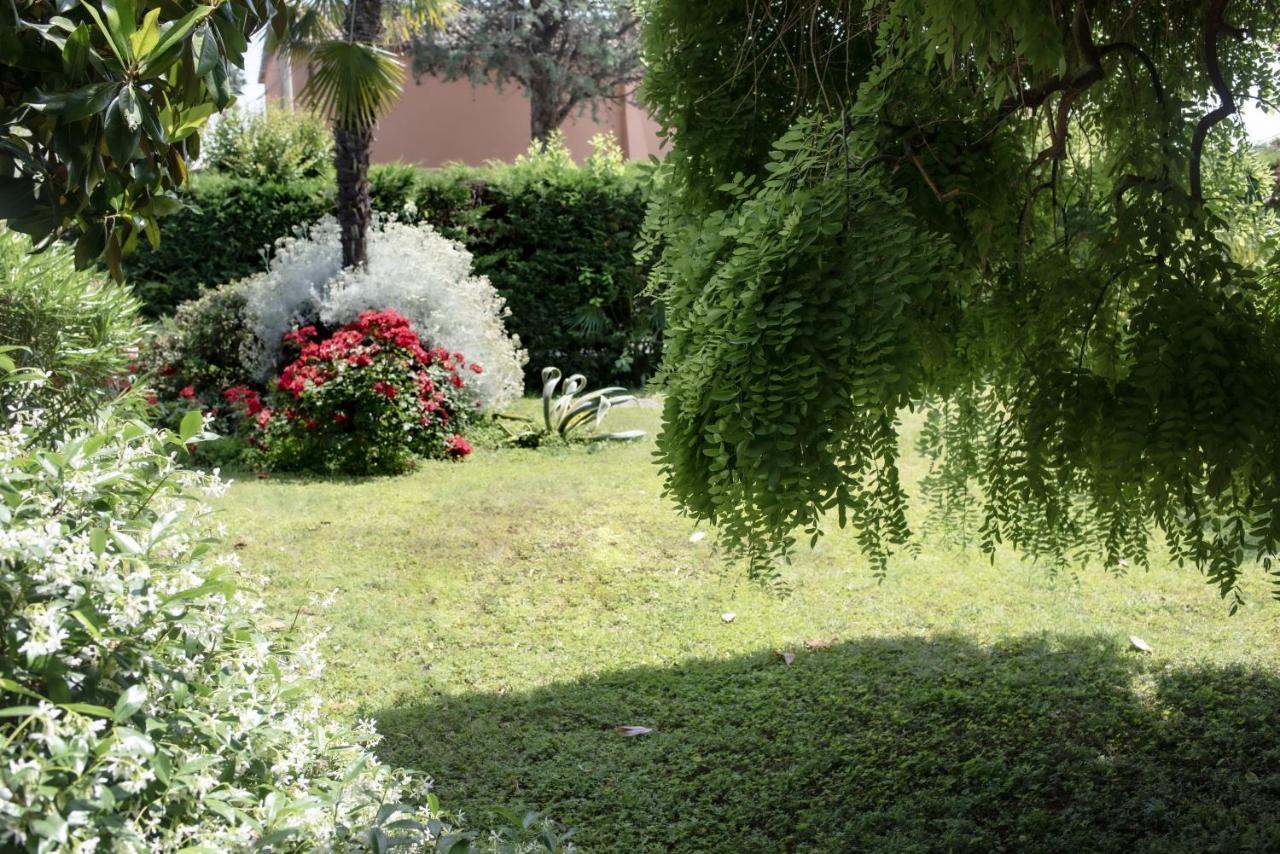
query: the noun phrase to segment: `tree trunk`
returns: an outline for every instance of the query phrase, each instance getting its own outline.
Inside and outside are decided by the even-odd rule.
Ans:
[[[281,49],[278,58],[278,68],[281,85],[281,100],[283,109],[288,112],[293,112],[295,105],[292,58],[288,47]]]
[[[334,157],[337,185],[337,217],[340,225],[343,267],[364,266],[367,261],[367,234],[371,218],[371,206],[368,170],[373,129],[369,127],[356,127],[334,126]]]
[[[538,143],[538,148],[545,151],[549,135],[559,127],[556,93],[549,70],[541,67],[541,63],[536,60],[530,78],[529,88],[531,121],[531,140]]]
[[[340,227],[343,265],[347,267],[365,266],[367,262],[367,234],[371,219],[371,205],[368,172],[374,126],[334,124],[334,160],[337,183],[337,216]],[[382,0],[349,0],[345,30],[353,41],[377,45],[382,32]]]

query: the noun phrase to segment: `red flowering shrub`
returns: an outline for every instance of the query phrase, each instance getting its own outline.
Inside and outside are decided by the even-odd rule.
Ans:
[[[415,457],[460,459],[472,451],[463,435],[479,403],[467,385],[466,372],[482,373],[481,366],[467,363],[463,354],[425,348],[406,318],[393,311],[366,312],[325,339],[314,326],[304,326],[283,336],[297,356],[283,368],[271,408],[244,386],[227,389],[225,399],[243,408],[261,429],[255,438],[273,467],[364,474],[394,473],[410,468]]]

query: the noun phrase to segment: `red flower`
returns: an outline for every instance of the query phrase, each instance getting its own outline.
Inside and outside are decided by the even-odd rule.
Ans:
[[[262,410],[263,404],[260,395],[253,389],[243,385],[228,387],[223,393],[224,399],[231,404],[240,403],[244,405],[249,416],[255,416]]]
[[[398,393],[398,387],[381,381],[375,381],[373,388],[374,392],[382,395],[390,399],[394,399]]]
[[[161,375],[166,376],[170,376],[174,374],[176,370],[175,366],[171,365],[164,365],[160,370]]]
[[[457,374],[452,374],[450,377],[450,382],[457,388],[463,388],[465,384],[461,376]]]
[[[193,385],[187,385],[181,389],[178,393],[181,398],[189,400],[194,400],[196,396],[196,393]]]
[[[157,405],[158,401],[157,395],[153,392],[148,392],[145,396],[145,400],[147,404],[152,406]]]
[[[472,452],[472,448],[465,438],[458,434],[454,434],[446,440],[445,450],[451,459],[458,460],[468,455]]]
[[[471,371],[477,374],[483,373],[483,370],[480,364],[473,363],[469,366]]]
[[[269,422],[273,414],[273,410],[269,407],[265,407],[256,415],[256,423],[260,429],[265,429]]]
[[[335,424],[345,424],[349,420],[349,416],[345,412],[339,411],[334,413],[333,420]]]
[[[316,327],[312,325],[308,325],[299,328],[287,333],[283,336],[283,341],[287,343],[292,343],[300,347],[304,347],[307,343],[317,335]]]

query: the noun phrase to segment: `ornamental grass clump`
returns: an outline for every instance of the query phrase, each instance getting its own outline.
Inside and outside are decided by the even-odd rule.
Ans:
[[[485,374],[481,365],[467,360],[463,353],[425,347],[404,316],[392,311],[368,311],[326,337],[310,324],[284,335],[286,351],[297,355],[282,369],[270,405],[248,386],[233,387],[225,392],[226,401],[240,406],[257,429],[251,440],[262,449],[272,468],[287,470],[316,470],[361,475],[398,473],[409,469],[418,458],[461,459],[472,451],[463,434],[482,405],[471,382]]]

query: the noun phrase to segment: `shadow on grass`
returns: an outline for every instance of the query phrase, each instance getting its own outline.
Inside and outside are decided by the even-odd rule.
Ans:
[[[442,801],[483,827],[492,804],[541,808],[575,831],[577,844],[592,851],[1280,851],[1280,682],[1273,673],[1209,667],[1172,670],[1099,637],[1027,637],[985,647],[957,636],[859,639],[818,651],[799,651],[791,666],[772,653],[627,670],[514,695],[410,696],[377,714],[387,760],[430,771]],[[623,738],[612,731],[621,724],[653,727],[648,736]]]

